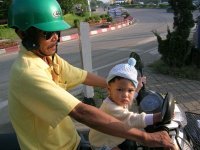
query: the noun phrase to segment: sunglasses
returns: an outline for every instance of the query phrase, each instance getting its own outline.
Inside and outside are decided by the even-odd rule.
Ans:
[[[60,31],[52,31],[54,32],[43,31],[43,34],[46,40],[49,40],[54,34],[58,34],[56,35],[60,36]]]

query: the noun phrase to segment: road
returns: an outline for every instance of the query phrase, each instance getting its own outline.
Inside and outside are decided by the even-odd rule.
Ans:
[[[171,28],[173,20],[173,13],[166,13],[166,9],[129,9],[129,13],[137,20],[135,24],[122,29],[109,32],[99,35],[93,36],[89,39],[91,40],[92,52],[93,68],[96,73],[97,71],[99,75],[105,76],[109,67],[117,63],[122,61],[127,58],[131,51],[135,50],[140,53],[144,53],[147,51],[157,51],[157,43],[156,38],[152,32],[153,31],[158,30],[156,31],[162,35],[165,35],[167,30],[167,25]],[[66,42],[60,45],[59,53],[70,62],[77,66],[81,66],[80,59],[79,40],[74,41]]]
[[[100,75],[104,77],[106,76],[111,67],[117,63],[122,63],[120,62],[126,61],[131,51],[136,51],[140,54],[144,54],[143,56],[148,53],[152,55],[152,57],[159,57],[157,50],[157,44],[156,39],[152,32],[153,31],[157,30],[161,35],[165,35],[168,25],[171,29],[173,18],[173,14],[167,12],[163,9],[129,9],[129,13],[137,20],[135,24],[128,27],[94,36],[90,37],[92,49],[92,60],[93,70]],[[9,71],[13,62],[17,55],[17,53],[11,53],[13,54],[0,55],[0,69],[1,73],[0,80],[0,132],[2,124],[6,125],[9,121],[7,113],[7,95],[8,89]],[[81,67],[81,62],[79,40],[75,40],[73,41],[69,41],[59,44],[59,49],[58,53],[65,59],[76,66]],[[147,65],[151,60],[144,59]]]

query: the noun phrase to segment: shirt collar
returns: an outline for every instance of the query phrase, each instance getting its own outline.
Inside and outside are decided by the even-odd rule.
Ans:
[[[34,58],[34,62],[35,64],[40,66],[42,68],[46,69],[50,67],[47,63],[34,53],[32,51],[28,51],[22,44],[20,44],[20,48],[19,55],[22,57],[26,55],[26,56],[30,58]]]

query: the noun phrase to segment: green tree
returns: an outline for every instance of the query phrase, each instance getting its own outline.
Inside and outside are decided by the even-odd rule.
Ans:
[[[104,5],[105,4],[101,1],[99,1],[97,0],[97,5],[103,7]]]
[[[64,14],[71,13],[73,12],[74,1],[72,0],[60,0],[60,4]]]
[[[63,13],[65,14],[69,13],[73,13],[74,11],[74,6],[77,4],[81,4],[81,6],[82,6],[84,10],[86,10],[87,4],[87,0],[58,0],[59,4],[60,3],[62,10],[63,8]]]
[[[0,19],[7,19],[9,5],[11,4],[11,0],[3,0],[3,2],[0,2]]]
[[[91,0],[90,3],[90,7],[92,8],[96,8],[97,4],[97,1],[95,0]]]
[[[158,50],[161,55],[162,55],[161,59],[167,64],[170,66],[175,67],[181,67],[188,64],[189,57],[191,57],[192,47],[193,47],[192,43],[188,39],[190,32],[191,28],[194,26],[194,22],[192,14],[193,8],[192,1],[190,0],[169,0],[169,4],[170,4],[174,12],[174,18],[173,29],[172,33],[168,28],[168,33],[166,37],[167,38],[163,40],[157,32],[154,32],[157,38],[158,42]]]

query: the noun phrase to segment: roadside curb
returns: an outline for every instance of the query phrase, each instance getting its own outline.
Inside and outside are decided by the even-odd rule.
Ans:
[[[118,29],[128,26],[134,23],[134,20],[130,21],[131,20],[127,20],[122,22],[121,22],[114,25],[109,25],[108,28],[103,28],[96,30],[94,30],[90,31],[90,36],[95,35],[102,33],[109,32],[107,31],[112,31]],[[77,39],[79,38],[79,34],[77,33],[75,34],[64,36],[61,37],[60,42],[63,42],[71,40]]]
[[[0,55],[3,54],[10,53],[14,52],[19,51],[19,45],[15,45],[17,46],[8,47],[3,49],[0,49]]]
[[[95,30],[90,31],[89,35],[91,36],[107,32],[117,30],[115,29],[120,29],[124,27],[126,27],[133,24],[135,22],[134,18],[133,20],[126,20],[122,22],[112,25],[110,25],[106,28],[103,28]],[[19,45],[15,45],[17,46],[7,47],[9,48],[0,49],[0,55],[11,53],[19,51],[20,47],[19,49]],[[77,39],[79,38],[79,34],[77,33],[73,34],[60,37],[60,42],[64,42]]]

